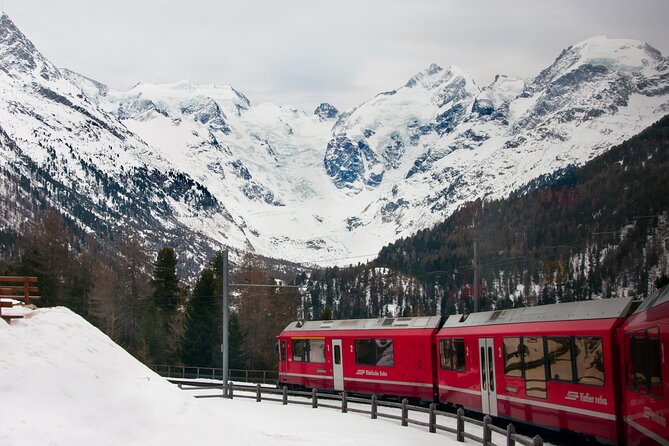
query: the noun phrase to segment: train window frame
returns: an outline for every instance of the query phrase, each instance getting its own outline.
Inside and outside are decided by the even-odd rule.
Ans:
[[[443,338],[439,340],[439,345],[440,367],[442,370],[462,372],[466,372],[466,360],[464,338]],[[445,355],[445,347],[449,347],[448,350],[450,355]],[[448,358],[448,364],[446,364],[445,358]]]
[[[291,338],[291,347],[292,353],[291,358],[293,362],[324,364],[326,362],[325,357],[325,338]],[[319,348],[321,353],[317,353]]]
[[[390,338],[356,338],[354,341],[355,361],[357,366],[382,367],[394,367],[394,340]]]
[[[546,348],[545,350],[548,367],[548,379],[552,381],[574,383],[576,374],[574,356],[574,346],[573,337],[569,336],[546,336]],[[551,355],[551,351],[549,346],[551,341],[555,342],[557,340],[567,340],[568,346],[568,353],[567,357],[569,362],[568,372],[569,370],[569,377],[565,378],[554,372],[553,366],[556,362],[552,361]]]
[[[503,337],[502,341],[504,353],[504,375],[511,378],[525,378],[524,365],[524,353],[523,336],[509,336],[507,337]],[[517,348],[513,353],[508,353],[507,348],[507,340],[512,341],[510,340],[518,339]],[[509,359],[513,354],[517,354],[519,367],[512,369],[509,368]],[[516,370],[519,374],[515,375]],[[510,372],[514,372],[513,374]]]
[[[628,375],[628,387],[637,393],[640,393],[656,399],[664,399],[661,365],[661,346],[661,342],[659,326],[650,327],[634,331],[627,336],[627,343],[630,353],[630,361]],[[643,370],[639,375],[637,367],[640,362]],[[639,384],[641,375],[644,378],[644,382]],[[653,341],[657,342],[654,350]],[[654,378],[658,378],[655,384]]]
[[[600,336],[572,336],[573,347],[572,354],[575,370],[574,379],[574,383],[580,385],[585,385],[599,387],[605,386],[606,382],[606,373],[604,353],[604,339]],[[580,355],[582,351],[586,351],[586,357],[587,355],[587,349],[579,349],[579,341],[587,339],[591,342],[595,339],[598,340],[599,348],[598,348],[601,366],[601,378],[590,376],[583,376],[584,371],[579,366],[584,363],[579,361]],[[582,382],[585,378],[598,380],[602,382]],[[597,359],[597,352],[595,352],[595,357],[591,362],[592,365]]]

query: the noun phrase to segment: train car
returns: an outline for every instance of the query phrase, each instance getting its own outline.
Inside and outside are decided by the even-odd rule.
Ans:
[[[436,335],[438,358],[437,382],[440,402],[458,405],[479,412],[558,430],[570,430],[606,443],[619,443],[621,433],[618,425],[621,415],[619,407],[622,395],[619,351],[617,332],[633,308],[632,298],[619,298],[475,313],[465,316],[450,316]]]
[[[622,367],[625,377],[623,385],[623,428],[628,446],[660,445],[669,446],[669,362],[667,358],[669,345],[669,286],[665,286],[647,298],[628,319],[620,331],[623,358]]]
[[[277,338],[279,353],[279,385],[333,390],[364,394],[391,395],[433,401],[436,396],[434,364],[436,360],[433,338],[442,321],[442,317],[401,317],[394,318],[324,321],[300,321],[290,323]]]

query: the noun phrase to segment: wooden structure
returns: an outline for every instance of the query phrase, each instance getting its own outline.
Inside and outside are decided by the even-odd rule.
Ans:
[[[29,305],[33,299],[39,299],[40,295],[33,294],[39,291],[36,285],[38,280],[37,277],[17,276],[0,276],[0,317],[9,322],[13,319],[21,318],[24,316],[18,315],[2,314],[2,308],[13,308],[15,300],[20,301],[24,304]]]

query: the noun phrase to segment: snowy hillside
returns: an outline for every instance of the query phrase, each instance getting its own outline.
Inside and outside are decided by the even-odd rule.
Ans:
[[[465,202],[478,198],[503,197],[539,176],[571,164],[581,164],[645,128],[669,112],[669,62],[656,50],[642,42],[594,37],[564,50],[552,65],[530,80],[500,74],[490,86],[480,86],[459,68],[432,65],[395,90],[383,93],[344,113],[324,103],[313,114],[271,104],[255,105],[231,86],[201,85],[186,81],[162,85],[139,84],[121,93],[79,74],[53,67],[3,14],[0,25],[0,153],[5,160],[0,194],[19,193],[46,196],[45,201],[73,218],[86,230],[112,233],[132,225],[143,233],[149,244],[174,243],[191,258],[201,260],[221,245],[301,262],[348,263],[341,258],[375,255],[382,246],[441,221]]]
[[[0,396],[7,419],[0,433],[0,444],[7,446],[25,446],[154,445],[214,444],[257,445],[265,444],[282,445],[306,444],[337,445],[369,444],[386,446],[403,445],[418,441],[426,445],[453,445],[457,442],[443,434],[429,434],[425,428],[413,427],[407,428],[392,420],[371,420],[365,416],[295,405],[283,406],[279,403],[257,403],[253,400],[196,399],[160,377],[144,366],[86,321],[65,308],[51,308],[32,311],[16,308],[9,311],[22,312],[27,316],[8,324],[0,318]]]

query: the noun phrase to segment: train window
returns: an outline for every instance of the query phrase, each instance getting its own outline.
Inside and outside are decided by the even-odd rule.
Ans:
[[[334,348],[334,362],[336,365],[340,365],[341,363],[341,348],[339,345],[335,345]]]
[[[308,340],[300,340],[292,339],[292,360],[296,362],[308,362],[309,354],[309,344]]]
[[[550,371],[550,379],[557,381],[564,381],[573,382],[573,365],[571,353],[571,337],[547,337],[547,349]]]
[[[447,338],[440,340],[440,360],[441,368],[445,370],[465,371],[465,357],[464,338]]]
[[[324,339],[309,339],[310,349],[310,362],[315,363],[325,363]]]
[[[523,355],[526,384],[526,395],[532,397],[543,398],[547,398],[546,385],[546,379],[545,358],[543,337],[523,337]]]
[[[630,339],[630,349],[632,361],[632,373],[633,387],[640,392],[647,393],[648,389],[648,377],[646,365],[647,363],[646,355],[647,353],[644,347],[645,343],[646,334],[645,330],[644,330],[633,333]]]
[[[584,384],[601,386],[604,385],[604,365],[602,337],[575,337],[574,343],[575,349],[576,375],[576,382],[580,384]]]
[[[648,366],[649,373],[648,373],[650,384],[650,394],[659,397],[663,397],[663,391],[661,369],[661,357],[662,359],[660,340],[659,327],[655,327],[648,330],[647,347]]]
[[[661,350],[659,332],[658,327],[654,327],[647,330],[641,330],[634,333],[628,338],[630,342],[632,387],[638,392],[645,393],[658,397],[663,397],[661,372]]]
[[[390,367],[394,366],[394,354],[393,341],[390,339],[355,339],[355,349],[356,365],[376,366],[386,366]]]
[[[286,342],[287,341],[283,340],[281,342],[281,361],[286,361]]]
[[[522,338],[518,337],[506,337],[503,339],[504,349],[505,366],[504,370],[506,376],[515,377],[522,377],[522,350],[523,352],[522,343]]]
[[[292,339],[292,360],[295,362],[325,363],[324,346],[324,339]]]

